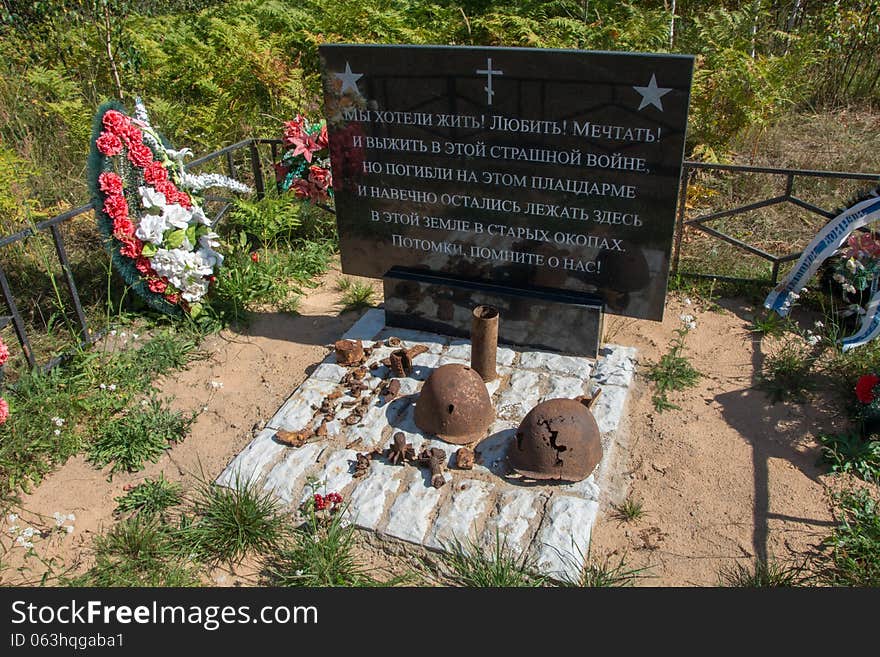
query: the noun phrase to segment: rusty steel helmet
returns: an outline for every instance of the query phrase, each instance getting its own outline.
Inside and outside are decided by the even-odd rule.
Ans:
[[[467,444],[482,438],[493,419],[494,411],[487,388],[480,375],[470,367],[460,364],[447,364],[436,369],[424,384],[416,404],[414,420],[417,426],[424,432],[434,434],[447,442],[455,444]]]
[[[588,477],[602,458],[602,450],[597,422],[585,404],[577,400],[560,398],[545,401],[534,407],[523,419],[516,432],[516,439],[508,451],[508,461],[515,471],[529,478],[545,480],[579,481]]]

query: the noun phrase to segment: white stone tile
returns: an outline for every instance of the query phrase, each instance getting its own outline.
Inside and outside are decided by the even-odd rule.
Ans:
[[[455,339],[450,342],[449,348],[444,352],[444,356],[455,359],[463,360],[468,362],[470,361],[471,347],[471,341],[464,339]]]
[[[585,357],[563,355],[551,352],[535,351],[524,351],[520,360],[520,368],[554,372],[556,374],[566,374],[585,379],[588,378],[592,369],[593,361]]]
[[[342,449],[332,453],[321,470],[314,475],[314,486],[305,486],[300,503],[304,502],[316,493],[323,495],[333,492],[340,493],[353,481],[353,469],[357,452],[347,449]]]
[[[389,465],[374,459],[370,467],[370,472],[362,481],[358,482],[349,497],[349,503],[344,512],[347,519],[359,527],[370,530],[376,530],[382,520],[385,509],[394,497],[401,485],[400,473],[404,472],[404,467]]]
[[[540,521],[540,515],[546,498],[536,491],[524,488],[510,488],[502,493],[495,506],[495,512],[487,520],[481,539],[481,544],[489,554],[495,548],[497,539],[513,555],[518,557],[527,551]]]
[[[457,364],[464,365],[469,367],[470,363],[469,359],[466,359],[451,357],[445,354],[440,357],[437,367],[441,367],[448,364]]]
[[[504,347],[498,347],[496,358],[496,365],[509,367],[512,366],[517,355],[516,351],[510,348]]]
[[[290,451],[275,466],[269,473],[263,486],[263,490],[271,493],[283,503],[287,504],[300,499],[302,487],[305,483],[305,475],[316,463],[317,459],[325,446],[318,443],[308,443],[298,448],[285,448]]]
[[[599,399],[592,405],[591,410],[598,424],[599,428],[602,433],[610,432],[616,430],[618,426],[624,410],[628,389],[620,386],[607,385],[600,387],[602,391]]]
[[[451,485],[453,489],[451,496],[443,506],[425,542],[426,547],[438,550],[442,550],[457,542],[462,545],[468,545],[476,541],[481,520],[490,504],[494,487],[488,483],[480,480],[466,479],[454,481]]]
[[[298,431],[304,428],[314,418],[315,408],[320,406],[323,401],[336,387],[336,382],[308,378],[285,403],[268,424],[266,428],[283,429],[289,431]]]
[[[476,462],[474,468],[500,476],[506,475],[509,471],[506,459],[508,450],[514,439],[517,425],[511,426],[510,422],[499,420],[491,426],[487,437],[477,444],[475,450]]]
[[[558,580],[578,581],[588,552],[591,531],[598,509],[598,502],[591,500],[586,500],[575,497],[553,495],[547,505],[542,524],[532,544],[531,554],[540,573]]]
[[[630,347],[624,347],[616,345],[606,345],[599,352],[600,358],[595,368],[593,376],[594,381],[601,386],[606,385],[614,385],[627,387],[631,384],[635,369],[635,359],[637,355],[637,349]]]
[[[339,383],[348,370],[345,367],[338,365],[334,362],[324,362],[316,367],[310,377],[312,379],[316,380],[331,381],[337,384]]]
[[[549,379],[549,387],[547,393],[540,399],[543,401],[560,398],[572,399],[585,394],[587,381],[583,379],[563,376],[555,376],[551,375]]]
[[[385,314],[383,309],[370,309],[345,333],[343,334],[342,339],[357,340],[359,339],[365,341],[371,340],[383,329],[385,322]]]
[[[595,480],[595,471],[582,481],[566,484],[561,484],[554,486],[554,491],[559,494],[569,494],[595,501],[599,501],[600,490]]]
[[[405,488],[402,493],[397,496],[389,513],[388,523],[383,531],[384,534],[412,543],[421,544],[428,530],[434,510],[442,493],[442,489],[437,489],[430,485],[428,471],[423,472],[414,468],[410,468],[405,480]]]
[[[361,421],[354,425],[347,425],[345,444],[360,451],[367,451],[380,446],[383,441],[383,431],[389,424],[389,415],[394,415],[403,401],[399,399],[380,406],[376,404],[371,405],[367,413],[363,415]]]
[[[260,479],[271,464],[288,448],[274,440],[275,430],[266,428],[262,430],[228,465],[217,479],[216,483],[223,486],[234,487],[237,483],[249,483],[256,482]]]
[[[538,402],[541,397],[540,386],[541,376],[536,372],[521,370],[515,370],[511,376],[506,390],[502,391],[496,406],[496,415],[501,418],[512,420],[518,424],[522,419]]]

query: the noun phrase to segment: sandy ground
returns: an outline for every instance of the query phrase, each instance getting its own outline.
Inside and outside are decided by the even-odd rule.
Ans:
[[[746,328],[754,310],[740,301],[719,301],[720,307],[706,308],[697,301],[687,305],[682,295],[672,295],[662,323],[608,317],[605,341],[638,347],[640,365],[619,436],[614,475],[605,493],[592,540],[592,556],[624,557],[630,567],[645,568],[640,585],[661,586],[715,585],[722,567],[759,558],[797,559],[805,555],[828,533],[832,520],[829,489],[840,484],[817,468],[816,432],[845,426],[845,417],[835,417],[832,404],[770,403],[765,394],[753,388],[765,353]],[[162,473],[191,490],[199,478],[213,479],[323,358],[329,345],[360,316],[359,312],[340,313],[334,282],[339,271],[331,271],[302,303],[299,314],[262,313],[245,332],[225,331],[203,343],[205,357],[160,383],[179,409],[201,410],[190,437],[141,472],[108,477],[79,457],[69,460],[23,500],[20,523],[49,528],[55,511],[76,514],[75,531],[34,541],[40,559],[21,560],[22,548],[14,548],[1,558],[8,568],[0,572],[0,585],[36,583],[47,569],[81,571],[90,564],[92,538],[113,523],[114,498],[124,495],[125,488]],[[651,402],[651,386],[644,377],[648,366],[666,352],[682,312],[695,315],[698,327],[687,337],[688,354],[703,376],[696,388],[669,396],[681,409],[656,413]],[[257,584],[255,570],[246,565],[233,574],[219,569],[210,574],[210,582],[221,585]],[[644,516],[628,523],[615,518],[614,507],[629,495],[643,502]],[[393,572],[396,560],[366,547],[362,555],[372,567]],[[4,517],[2,545],[10,545]]]

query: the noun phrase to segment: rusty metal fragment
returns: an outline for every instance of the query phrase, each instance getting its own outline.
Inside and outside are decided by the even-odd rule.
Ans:
[[[412,371],[412,360],[407,350],[399,349],[391,353],[389,360],[389,365],[392,372],[396,377],[407,377]]]
[[[309,439],[314,435],[314,432],[308,427],[299,431],[291,431],[280,429],[277,430],[274,437],[276,441],[282,444],[293,447],[300,447]]]
[[[407,350],[407,354],[412,361],[416,356],[429,351],[429,348],[425,345],[418,344]]]
[[[386,341],[387,346],[394,347],[399,347],[402,343],[401,339],[394,336],[390,336]]]
[[[315,435],[319,437],[326,437],[328,434],[327,423],[328,425],[328,420],[325,418],[318,427],[315,432]]]
[[[390,463],[395,465],[414,460],[416,456],[415,450],[411,444],[406,442],[405,434],[401,432],[397,432],[393,436],[392,443],[387,450],[386,455]]]
[[[372,457],[371,453],[363,454],[365,453],[357,453],[353,476],[355,478],[363,477],[369,473]]]
[[[357,412],[353,412],[347,416],[344,421],[346,425],[352,426],[358,424],[362,420],[362,416]]]
[[[392,379],[392,380],[384,382],[380,388],[379,393],[383,399],[383,403],[387,404],[395,399],[399,396],[401,387],[399,379]]]
[[[468,444],[482,438],[494,418],[494,410],[485,384],[479,374],[470,367],[459,364],[447,364],[436,369],[425,383],[417,400],[414,419],[417,426],[424,432],[436,435],[448,442],[455,444]]]
[[[429,467],[431,474],[431,483],[434,488],[440,488],[446,483],[443,474],[443,468],[446,458],[446,454],[444,450],[437,448],[424,449],[419,455],[418,460],[421,465]]]
[[[362,362],[365,357],[362,343],[360,340],[356,341],[348,340],[339,340],[334,344],[337,363],[345,366],[356,365]]]
[[[572,399],[553,399],[538,404],[525,417],[517,429],[515,441],[508,453],[509,464],[519,473],[527,477],[544,480],[578,481],[588,477],[602,458],[602,451],[599,428],[590,410],[580,401]]]
[[[455,460],[456,468],[461,469],[469,470],[474,468],[475,455],[474,450],[466,447],[461,447],[456,451]]]

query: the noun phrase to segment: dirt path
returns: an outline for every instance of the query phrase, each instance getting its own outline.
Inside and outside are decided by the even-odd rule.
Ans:
[[[842,426],[846,419],[834,416],[821,398],[812,404],[772,403],[753,387],[764,354],[746,329],[752,309],[735,301],[716,312],[671,296],[663,323],[608,318],[606,341],[638,347],[640,366],[620,436],[617,473],[603,502],[591,549],[594,556],[624,555],[630,567],[646,567],[643,585],[715,585],[720,567],[756,557],[791,558],[812,548],[828,531],[831,519],[828,479],[817,468],[816,432]],[[259,315],[245,332],[225,331],[202,344],[206,358],[167,378],[161,387],[180,409],[201,410],[190,437],[142,472],[115,476],[112,480],[79,457],[69,460],[23,500],[22,521],[53,526],[52,512],[75,513],[75,532],[34,543],[41,557],[80,571],[89,565],[92,538],[112,523],[115,500],[129,486],[161,473],[191,489],[200,476],[212,480],[327,353],[327,348],[361,313],[340,313],[335,269],[304,299],[298,315],[275,313]],[[670,397],[681,409],[656,413],[644,371],[664,353],[683,312],[695,315],[698,327],[688,336],[688,356],[704,375],[696,388]],[[2,584],[35,582],[47,567],[35,560],[22,564],[12,552],[3,559],[14,566],[2,573]],[[629,523],[615,519],[613,506],[629,495],[643,502],[645,516]],[[220,585],[257,583],[253,573],[245,568],[234,574],[215,570],[210,579]],[[369,563],[382,569],[382,554],[370,552]]]

